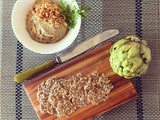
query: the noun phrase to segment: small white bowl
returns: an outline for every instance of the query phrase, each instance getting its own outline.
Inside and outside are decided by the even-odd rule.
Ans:
[[[32,6],[34,4],[35,0],[17,0],[14,6],[12,13],[12,27],[15,34],[15,35],[20,42],[21,43],[27,48],[37,53],[44,54],[50,54],[58,52],[66,48],[74,41],[77,36],[80,29],[81,23],[81,19],[79,16],[79,18],[76,25],[74,29],[70,29],[65,37],[61,40],[60,41],[53,44],[46,44],[37,42],[32,39],[26,29],[26,16],[29,10]],[[66,0],[66,1],[69,5],[74,0]],[[75,1],[73,6],[79,7],[78,6],[78,5]]]

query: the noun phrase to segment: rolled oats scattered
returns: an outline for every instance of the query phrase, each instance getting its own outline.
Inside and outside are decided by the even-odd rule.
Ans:
[[[81,107],[83,107],[89,104],[98,105],[100,102],[105,101],[108,99],[108,93],[113,89],[113,85],[110,82],[110,81],[105,74],[100,75],[96,72],[91,75],[87,76],[88,77],[81,75],[83,74],[78,74],[70,79],[65,80],[67,79],[53,77],[47,80],[46,83],[44,80],[38,88],[37,97],[38,102],[39,100],[40,106],[40,111],[42,112],[46,112],[50,114],[56,114],[58,117],[67,116],[74,112],[77,109]]]

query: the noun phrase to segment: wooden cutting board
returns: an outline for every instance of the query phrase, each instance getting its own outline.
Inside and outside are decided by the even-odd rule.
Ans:
[[[89,52],[79,56],[79,57],[75,58],[70,61],[65,63],[58,67],[34,79],[23,85],[24,88],[36,112],[40,120],[64,120],[68,119],[73,120],[84,120],[89,119],[95,116],[99,115],[112,109],[131,100],[137,96],[137,95],[136,91],[130,80],[126,79],[115,74],[112,70],[109,63],[109,58],[110,54],[109,51],[112,44],[111,42],[110,42],[106,44]],[[65,117],[61,118],[57,118],[57,117],[53,115],[49,115],[48,113],[40,113],[40,109],[39,103],[36,98],[37,90],[39,83],[40,85],[42,81],[44,81],[53,76],[65,78],[66,79],[78,73],[82,73],[83,75],[87,75],[92,73],[94,72],[96,71],[100,74],[105,73],[109,78],[114,86],[114,88],[109,95],[109,99],[107,101],[103,102],[96,106],[94,106],[90,104],[86,107],[80,108],[77,110],[67,118]]]

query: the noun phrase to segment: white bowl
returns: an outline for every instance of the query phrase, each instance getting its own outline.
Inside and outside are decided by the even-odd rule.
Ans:
[[[30,36],[26,29],[26,17],[27,13],[32,6],[34,4],[35,0],[17,0],[14,6],[12,13],[12,27],[15,34],[15,35],[20,42],[21,43],[27,48],[37,53],[44,54],[50,54],[58,52],[66,48],[74,41],[77,36],[80,29],[81,21],[81,19],[79,18],[76,25],[74,29],[70,29],[65,37],[61,40],[60,41],[53,44],[48,44],[40,43],[36,41],[33,40]],[[66,0],[66,1],[69,5],[74,0]],[[75,1],[73,6],[79,7]]]

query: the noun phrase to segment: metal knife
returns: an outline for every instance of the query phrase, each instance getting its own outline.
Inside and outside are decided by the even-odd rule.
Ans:
[[[20,73],[15,75],[14,77],[14,81],[18,82],[18,83],[22,82],[27,79],[33,76],[46,69],[51,68],[56,65],[64,62],[65,61],[70,59],[86,51],[102,42],[120,33],[119,32],[117,29],[110,29],[112,30],[108,30],[101,33],[81,43],[77,46],[76,46],[74,50],[73,50],[68,54],[64,56],[59,56],[52,60],[46,62],[33,68],[31,68]]]

